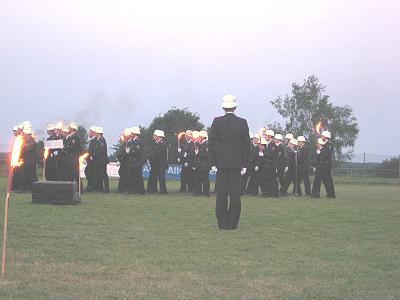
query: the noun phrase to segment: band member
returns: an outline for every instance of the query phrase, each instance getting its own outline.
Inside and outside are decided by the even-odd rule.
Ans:
[[[283,138],[281,134],[276,134],[274,138],[277,154],[277,176],[279,181],[280,189],[284,184],[284,176],[286,164],[286,152],[284,144],[282,142]]]
[[[129,148],[127,144],[128,142],[132,137],[131,134],[132,136],[131,128],[126,128],[120,137],[120,144],[117,150],[116,151],[116,157],[119,163],[119,168],[118,172],[119,176],[119,180],[117,190],[117,192],[122,193],[128,192],[128,187],[130,178],[129,177],[128,172]]]
[[[107,144],[105,139],[103,135],[104,132],[102,127],[95,127],[95,133],[96,143],[94,144],[93,155],[93,166],[94,164],[93,176],[94,186],[95,190],[106,193],[109,193],[109,181],[107,171],[108,158],[107,151]]]
[[[309,171],[309,152],[307,147],[305,146],[306,140],[304,136],[300,136],[297,138],[298,144],[298,176],[299,186],[298,193],[299,195],[303,194],[301,192],[300,185],[302,181],[304,182],[305,194],[310,196],[311,192],[310,186]]]
[[[24,127],[22,135],[24,140],[23,145],[21,152],[21,159],[23,162],[21,172],[21,180],[22,178],[21,187],[22,192],[30,192],[32,189],[32,184],[37,181],[36,168],[36,142],[33,136],[33,130],[29,127]]]
[[[142,143],[140,139],[140,127],[131,127],[131,139],[127,142],[128,160],[128,175],[129,179],[128,188],[130,193],[134,193],[143,195],[145,194],[144,183],[142,173],[142,168],[145,160],[144,156]]]
[[[267,144],[265,154],[265,162],[263,170],[264,170],[264,177],[267,184],[267,196],[272,197],[279,197],[279,192],[277,178],[277,148],[275,143],[273,139],[275,134],[272,130],[266,130],[266,136]]]
[[[295,187],[295,194],[297,194],[299,190],[299,184],[297,175],[297,171],[298,165],[297,166],[298,157],[298,153],[296,148],[298,145],[298,141],[295,139],[291,139],[288,145],[288,156],[287,165],[285,169],[285,179],[284,184],[281,189],[279,193],[283,196],[287,196],[287,192],[289,187],[292,182]]]
[[[194,144],[190,153],[189,156],[193,158],[193,167],[194,189],[194,196],[203,195],[209,197],[210,193],[210,187],[209,176],[210,166],[208,154],[208,145],[207,138],[208,136],[206,131],[202,131],[198,133],[193,132],[193,136]]]
[[[254,195],[255,193],[255,186],[257,182],[256,173],[255,169],[256,165],[257,157],[258,159],[259,149],[258,144],[260,140],[260,136],[259,134],[255,134],[252,138],[251,144],[250,145],[250,149],[248,166],[247,171],[245,177],[248,173],[249,180],[246,189],[246,194]],[[242,195],[243,193],[243,186],[242,188]]]
[[[182,164],[181,175],[181,183],[180,192],[192,192],[194,184],[193,181],[193,174],[192,163],[189,159],[188,155],[191,151],[193,146],[193,136],[192,138],[193,133],[190,129],[185,132],[185,140],[180,148],[178,148],[179,159]]]
[[[89,192],[93,192],[95,189],[95,174],[94,176],[95,166],[93,160],[94,151],[96,147],[96,144],[97,140],[95,130],[96,130],[96,126],[91,126],[88,131],[88,135],[89,141],[88,149],[89,157],[88,157],[86,166],[84,172],[85,172],[85,176],[87,180],[87,187],[86,191]]]
[[[57,170],[56,159],[54,155],[55,150],[51,149],[48,150],[48,155],[46,159],[46,163],[45,174],[46,180],[51,181],[57,181]],[[47,132],[48,136],[46,139],[47,141],[56,140],[58,139],[55,133],[54,134],[55,126],[52,124],[48,124],[47,128]]]
[[[157,182],[159,182],[161,194],[167,194],[166,182],[165,177],[165,171],[168,167],[167,156],[167,147],[166,143],[164,139],[165,138],[164,131],[160,130],[155,130],[153,136],[153,143],[149,159],[151,168],[147,188],[147,192],[152,193],[158,193]]]

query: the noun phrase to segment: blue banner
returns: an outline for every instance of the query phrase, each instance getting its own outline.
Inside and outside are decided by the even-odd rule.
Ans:
[[[168,168],[165,172],[165,175],[167,180],[180,180],[180,175],[182,167],[181,165],[175,164],[170,164],[169,163]],[[150,170],[150,166],[146,164],[146,165],[143,166],[142,175],[143,173],[143,178],[148,179],[149,177]],[[216,177],[216,176],[215,172],[209,172],[209,177],[210,181],[215,181]]]

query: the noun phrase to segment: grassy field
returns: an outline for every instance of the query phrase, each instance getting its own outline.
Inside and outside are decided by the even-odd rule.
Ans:
[[[14,194],[10,205],[7,274],[0,281],[0,299],[240,299],[400,299],[400,187],[356,184],[337,184],[337,200],[303,198],[295,200],[290,198],[272,199],[244,197],[242,204],[242,215],[238,231],[217,231],[215,223],[214,198],[197,198],[177,193],[177,182],[168,182],[169,195],[133,196],[114,194],[85,194],[81,204],[76,206],[31,205],[29,194]],[[1,195],[5,195],[5,179],[1,177]],[[0,208],[3,223],[3,199]]]

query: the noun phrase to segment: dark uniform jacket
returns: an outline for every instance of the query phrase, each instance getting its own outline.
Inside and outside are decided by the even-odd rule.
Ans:
[[[76,133],[74,133],[66,137],[64,147],[66,155],[69,158],[78,158],[81,153],[81,146],[78,137]]]
[[[201,144],[195,144],[191,149],[189,156],[193,158],[193,163],[192,169],[197,170],[202,172],[207,171],[207,173],[210,169],[210,166],[208,154],[208,144],[209,143],[205,142]],[[197,148],[197,152],[196,154],[196,150]]]
[[[298,150],[298,168],[303,172],[307,172],[308,174],[309,168],[309,152],[308,148],[304,145],[303,147],[299,147]]]
[[[283,143],[280,143],[280,144],[276,146],[276,152],[277,168],[280,172],[284,171],[286,164],[286,151]]]
[[[250,149],[249,136],[249,130],[247,122],[245,119],[238,117],[232,113],[228,113],[223,116],[215,118],[212,124],[209,139],[209,154],[211,166],[217,166],[217,168],[244,168],[248,163],[249,153]]]
[[[102,135],[98,138],[94,138],[95,142],[93,144],[92,159],[94,164],[107,164],[108,162],[107,149],[107,144],[105,139]]]
[[[266,159],[265,161],[266,151],[266,145],[259,145],[255,148],[254,153],[254,167],[256,166],[260,169],[264,167],[265,165]]]
[[[25,136],[24,139],[23,146],[21,150],[21,159],[25,165],[32,165],[36,164],[36,143],[34,139],[30,136]]]
[[[157,142],[154,142],[151,151],[150,158],[149,156],[150,163],[152,168],[166,169],[168,168],[167,155],[167,147],[166,143],[164,139],[162,139]]]
[[[137,138],[129,140],[126,146],[129,150],[128,151],[128,166],[131,167],[141,167],[144,163],[144,156],[142,146],[140,139],[141,138]]]
[[[331,170],[332,168],[332,157],[333,149],[332,145],[330,141],[327,141],[320,150],[320,153],[317,157],[316,165],[316,169],[321,170]]]
[[[277,168],[277,147],[274,141],[270,141],[267,146],[266,148],[265,157],[265,166],[263,167],[270,169]]]
[[[252,142],[250,146],[249,159],[248,166],[250,170],[254,171],[254,169],[257,164],[257,160],[259,156],[259,149],[258,145],[254,145]]]
[[[121,165],[126,165],[128,161],[129,157],[129,155],[126,151],[127,146],[127,142],[123,141],[122,141],[118,148],[116,152],[116,157],[118,161],[119,161]],[[90,145],[89,143],[89,147],[90,149]],[[90,153],[90,150],[89,151]]]
[[[190,154],[194,144],[193,141],[187,142],[186,139],[182,147],[181,148],[182,150],[179,157],[181,162],[183,166],[188,167],[193,167],[193,157],[190,156]],[[185,163],[187,163],[187,166],[185,166]]]

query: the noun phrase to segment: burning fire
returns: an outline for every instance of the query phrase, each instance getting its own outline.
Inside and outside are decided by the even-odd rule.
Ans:
[[[23,145],[23,139],[22,135],[19,135],[15,137],[12,148],[10,165],[12,169],[13,168],[23,165],[23,160],[21,160],[20,155],[21,157],[21,152]]]
[[[120,136],[120,140],[122,143],[125,139],[125,137],[122,133]]]
[[[50,149],[48,147],[44,147],[44,160],[46,160],[48,158],[49,154],[50,150],[49,152]]]
[[[318,135],[321,131],[322,125],[322,121],[320,121],[316,124],[315,129],[315,130]]]
[[[185,135],[185,132],[182,132],[177,135],[177,137],[179,141],[182,137],[183,136]]]
[[[85,153],[79,157],[79,162],[80,168],[83,164],[83,163],[86,159],[87,158],[89,157],[89,153]]]

